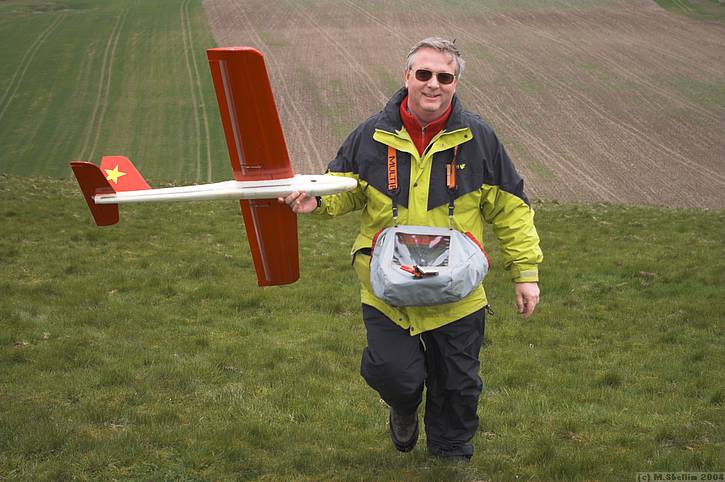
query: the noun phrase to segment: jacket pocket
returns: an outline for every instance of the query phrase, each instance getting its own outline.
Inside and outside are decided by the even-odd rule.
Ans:
[[[355,271],[362,286],[369,291],[371,291],[370,278],[370,248],[361,248],[354,253],[352,263]]]

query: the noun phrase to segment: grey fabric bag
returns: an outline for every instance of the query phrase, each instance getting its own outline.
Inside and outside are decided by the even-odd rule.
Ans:
[[[465,234],[453,229],[422,226],[398,226],[384,229],[374,239],[370,268],[371,286],[375,295],[392,306],[427,306],[449,303],[461,300],[481,284],[490,267],[490,261],[483,249],[469,232]]]

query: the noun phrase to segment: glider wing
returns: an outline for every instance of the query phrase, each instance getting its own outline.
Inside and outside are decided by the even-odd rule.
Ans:
[[[242,181],[289,178],[294,176],[262,53],[255,49],[246,47],[208,49],[207,53],[234,176],[237,181]],[[297,222],[296,216],[287,206],[272,200],[242,200],[240,203],[259,286],[294,283],[299,277]]]

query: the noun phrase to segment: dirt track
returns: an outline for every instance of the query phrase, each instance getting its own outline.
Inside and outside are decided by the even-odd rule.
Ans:
[[[262,1],[203,0],[218,45],[252,45],[265,53],[290,152],[298,172],[321,172],[348,132],[358,123],[381,108],[386,98],[401,85],[402,60],[411,44],[422,37],[435,34],[457,39],[468,64],[458,91],[465,105],[487,119],[495,128],[527,181],[527,192],[534,198],[549,200],[642,203],[684,207],[725,208],[725,38],[725,26],[688,19],[668,13],[649,1],[538,1],[518,10],[501,1],[442,0],[405,2],[386,0],[362,3],[330,0],[266,2]]]

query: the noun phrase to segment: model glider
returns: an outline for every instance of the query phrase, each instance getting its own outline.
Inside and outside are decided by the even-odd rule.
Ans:
[[[142,202],[224,199],[239,199],[247,235],[259,285],[264,286],[294,283],[299,277],[299,266],[296,216],[287,205],[278,203],[276,198],[299,190],[314,196],[344,192],[355,188],[356,180],[334,176],[295,175],[291,165],[262,53],[250,47],[210,48],[207,53],[231,162],[234,180],[208,184],[156,189],[152,190],[128,158],[120,156],[104,156],[100,166],[88,162],[72,161],[71,166],[97,226],[113,225],[119,221],[118,204]]]

